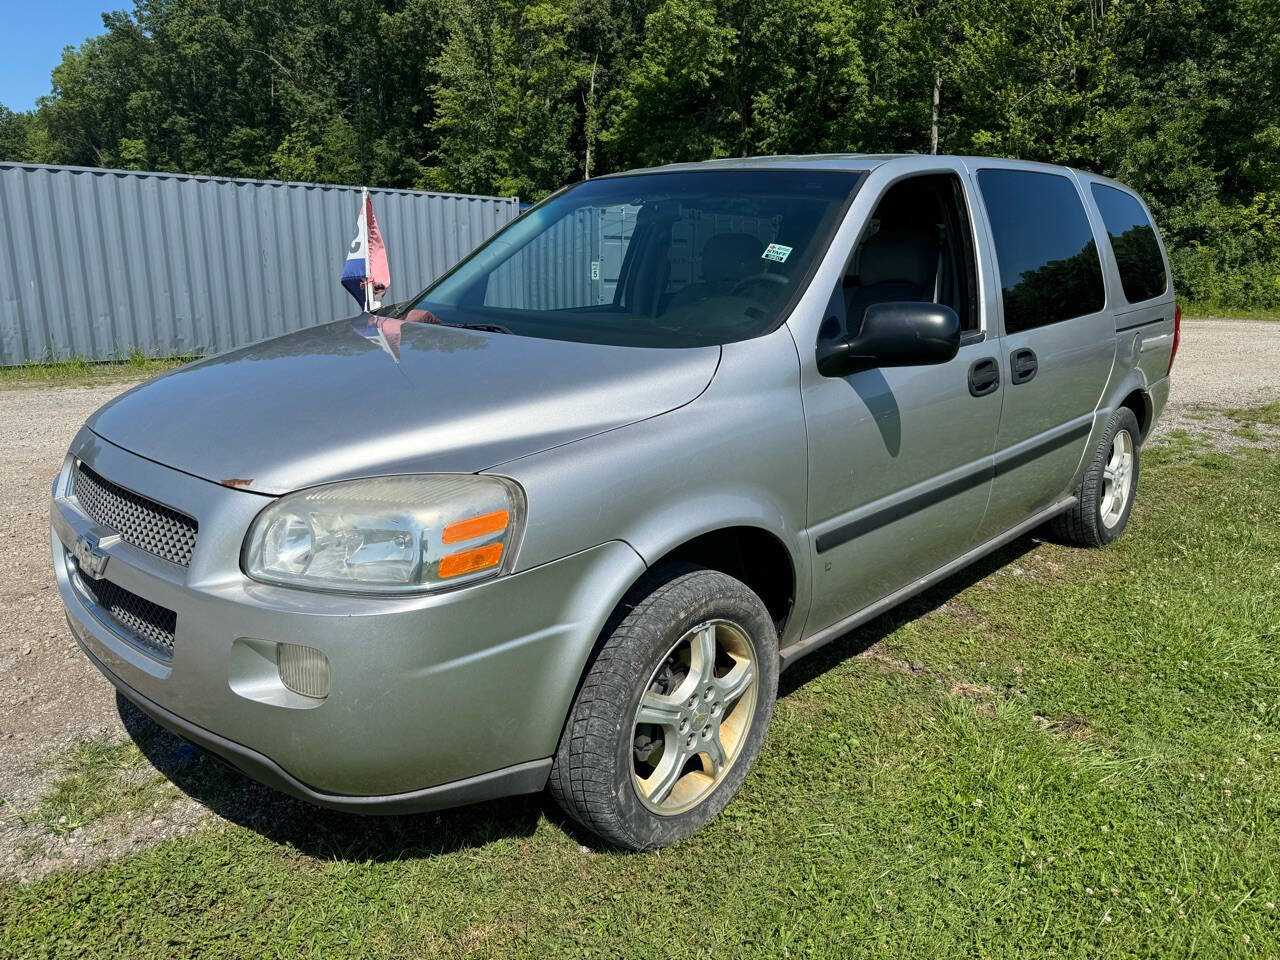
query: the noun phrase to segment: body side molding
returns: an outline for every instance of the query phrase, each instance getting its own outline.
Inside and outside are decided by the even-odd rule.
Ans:
[[[868,605],[861,610],[780,651],[781,665],[784,670],[806,655],[824,646],[833,640],[957,572],[983,556],[1001,547],[1075,505],[1078,497],[1071,495],[1030,516],[1008,530],[938,568],[931,573]]]

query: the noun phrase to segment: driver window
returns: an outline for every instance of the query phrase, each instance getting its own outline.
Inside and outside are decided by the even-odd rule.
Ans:
[[[857,335],[867,308],[876,303],[900,301],[934,302],[951,307],[960,319],[962,334],[979,331],[976,273],[972,232],[958,176],[951,174],[931,174],[898,181],[883,194],[847,265],[836,302],[843,302],[848,334]]]

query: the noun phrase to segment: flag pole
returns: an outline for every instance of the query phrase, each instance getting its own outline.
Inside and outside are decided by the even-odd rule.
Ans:
[[[365,259],[364,308],[366,313],[370,313],[372,280],[371,279],[371,252],[369,248],[369,195],[367,187],[362,187],[362,213],[361,218],[363,235],[362,240]]]

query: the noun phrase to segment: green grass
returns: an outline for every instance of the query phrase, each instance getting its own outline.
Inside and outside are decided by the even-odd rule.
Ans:
[[[1206,453],[1184,438],[1145,451],[1139,504],[1125,538],[1106,550],[1088,552],[1024,539],[888,617],[872,623],[785,673],[775,720],[758,766],[726,813],[698,836],[655,855],[629,855],[598,849],[537,797],[412,818],[358,820],[275,799],[228,773],[190,782],[235,823],[158,845],[120,862],[0,887],[0,952],[9,955],[523,957],[1252,957],[1280,955],[1280,457],[1270,452]]]
[[[1181,304],[1183,316],[1189,318],[1240,319],[1253,320],[1280,320],[1280,309],[1274,308],[1244,308],[1224,307],[1212,304],[1192,301],[1188,301]]]
[[[1258,424],[1265,424],[1271,426],[1280,426],[1280,400],[1264,407],[1222,411],[1223,415],[1248,427],[1254,427]]]
[[[98,362],[79,357],[33,361],[16,366],[0,367],[0,388],[9,387],[77,384],[88,385],[146,378],[165,372],[196,358],[194,357],[152,357],[135,350],[122,360]]]
[[[65,835],[112,814],[148,811],[172,798],[172,786],[159,775],[133,742],[111,743],[98,739],[80,742],[58,760],[59,774],[34,817],[49,833]]]

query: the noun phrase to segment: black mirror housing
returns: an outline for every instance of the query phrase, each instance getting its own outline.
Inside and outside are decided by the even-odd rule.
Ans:
[[[959,349],[961,334],[959,318],[950,307],[930,302],[899,301],[873,304],[865,312],[861,329],[855,336],[821,341],[817,350],[818,371],[826,376],[843,376],[862,370],[879,367],[912,366],[946,363],[955,357]]]

